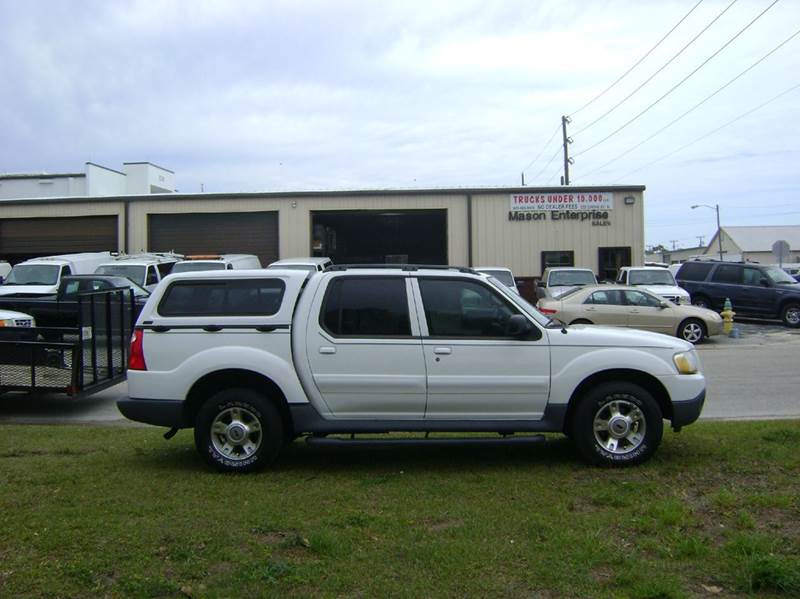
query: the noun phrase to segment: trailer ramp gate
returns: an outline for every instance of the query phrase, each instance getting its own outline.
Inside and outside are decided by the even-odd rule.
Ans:
[[[17,391],[32,393],[64,393],[70,396],[87,395],[123,381],[126,376],[128,346],[134,323],[134,298],[132,290],[126,287],[79,294],[75,327],[0,327],[0,392]]]

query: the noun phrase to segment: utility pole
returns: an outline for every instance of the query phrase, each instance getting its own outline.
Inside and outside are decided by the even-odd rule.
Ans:
[[[676,249],[676,245],[678,240],[670,240],[670,242],[672,245],[672,250],[675,251]]]
[[[699,246],[704,246],[704,236],[702,235],[698,236],[695,236],[698,238]]]
[[[717,203],[715,206],[717,221],[717,225],[718,229],[717,234],[718,239],[719,259],[721,261],[723,261],[722,237],[722,233],[720,225],[720,219],[719,206]]]
[[[562,180],[562,184],[567,186],[570,184],[569,173],[569,165],[575,161],[569,157],[568,145],[572,142],[572,139],[567,136],[567,124],[571,122],[571,119],[567,116],[562,116],[562,127],[563,145],[564,167],[564,174]]]

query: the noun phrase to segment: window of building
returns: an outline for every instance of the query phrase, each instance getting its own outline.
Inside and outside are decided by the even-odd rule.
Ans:
[[[280,308],[285,288],[283,281],[276,279],[245,279],[241,280],[207,281],[175,281],[167,290],[158,307],[159,315],[166,316],[268,316],[276,314]]]
[[[742,274],[743,268],[738,265],[732,265],[720,264],[712,276],[712,282],[730,284],[740,284],[742,281]]]
[[[362,337],[411,337],[410,322],[405,279],[398,277],[339,277],[330,283],[327,289],[321,315],[323,328],[331,334],[337,336]]]
[[[713,265],[712,263],[696,262],[687,262],[682,265],[677,274],[676,279],[694,281],[703,281],[710,271]]]
[[[434,337],[511,338],[507,331],[509,318],[520,313],[492,289],[476,282],[450,278],[444,279],[420,278],[419,282],[429,334]],[[539,329],[533,329],[533,335],[537,334]]]
[[[541,268],[542,272],[549,267],[569,267],[574,266],[574,251],[541,251]]]

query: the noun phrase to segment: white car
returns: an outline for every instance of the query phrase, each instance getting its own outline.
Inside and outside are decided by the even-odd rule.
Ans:
[[[35,319],[30,315],[15,311],[4,310],[0,310],[0,328],[11,327],[19,327],[32,328],[36,326]]]
[[[611,465],[637,464],[649,458],[660,444],[665,418],[676,430],[697,420],[705,399],[705,382],[695,348],[685,341],[655,333],[597,326],[566,327],[543,316],[521,297],[500,287],[472,269],[399,265],[395,267],[333,267],[311,277],[298,270],[214,271],[171,275],[157,287],[139,316],[131,342],[128,376],[130,398],[118,401],[119,410],[130,419],[170,428],[167,439],[180,428],[193,428],[197,449],[214,468],[231,471],[251,471],[272,461],[285,443],[301,436],[314,445],[391,443],[395,441],[430,443],[521,443],[526,437],[505,437],[511,433],[567,432],[588,462]],[[394,432],[494,432],[504,437],[405,439],[344,439],[328,435]]]
[[[549,267],[543,272],[541,280],[537,284],[537,297],[540,299],[556,299],[563,294],[576,288],[588,285],[595,285],[598,283],[594,273],[589,268],[571,267]]]
[[[513,292],[519,294],[519,292],[512,272],[510,269],[503,267],[479,267],[474,269],[479,272],[495,278],[508,289]]]
[[[643,267],[622,267],[616,280],[617,284],[623,285],[638,286],[652,293],[679,305],[691,304],[690,294],[684,289],[678,286],[672,272],[666,268],[654,266],[645,266]]]

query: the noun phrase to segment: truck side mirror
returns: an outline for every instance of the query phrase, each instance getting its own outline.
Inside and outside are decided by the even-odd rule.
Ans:
[[[545,282],[543,280],[539,280],[536,284],[538,288],[545,288],[546,286]]]
[[[520,338],[525,336],[532,330],[532,325],[522,314],[514,314],[509,319],[506,328],[508,336]]]

